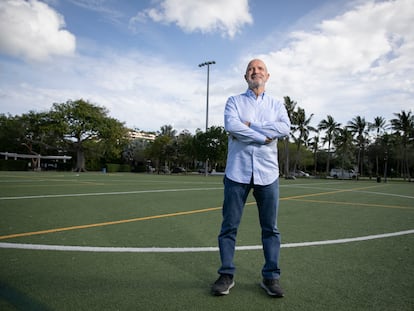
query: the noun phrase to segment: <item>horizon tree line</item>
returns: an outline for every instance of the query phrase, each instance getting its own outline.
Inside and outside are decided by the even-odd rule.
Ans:
[[[150,161],[159,169],[162,166],[182,166],[190,170],[198,169],[207,159],[210,164],[210,169],[224,170],[227,150],[227,134],[222,126],[211,126],[205,132],[198,128],[193,136],[187,129],[178,134],[170,124],[162,126],[154,141],[141,144],[128,139],[128,130],[122,122],[108,116],[108,109],[80,99],[75,101],[70,100],[65,103],[55,103],[48,112],[30,112],[16,116],[0,114],[0,152],[15,152],[46,155],[51,154],[72,154],[77,161],[66,165],[64,169],[82,170],[95,170],[109,163],[129,164],[136,171],[143,171]],[[331,167],[354,168],[363,176],[396,175],[410,180],[414,167],[414,116],[410,110],[394,113],[395,118],[388,121],[381,116],[377,116],[371,123],[361,116],[356,116],[345,124],[338,123],[330,113],[315,127],[311,125],[313,114],[309,114],[288,96],[284,96],[284,103],[292,122],[291,135],[278,143],[281,172],[286,176],[299,169],[322,175],[328,175]]]

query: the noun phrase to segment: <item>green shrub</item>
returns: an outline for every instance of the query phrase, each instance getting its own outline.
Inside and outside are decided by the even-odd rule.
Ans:
[[[121,172],[130,172],[131,170],[131,169],[130,165],[126,164],[119,164],[113,163],[110,163],[106,164],[106,170],[108,173]]]

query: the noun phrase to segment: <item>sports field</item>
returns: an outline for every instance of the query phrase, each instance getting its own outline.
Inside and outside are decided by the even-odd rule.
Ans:
[[[257,212],[253,197],[249,197],[238,236],[238,248],[235,259],[237,268],[236,285],[228,296],[216,297],[210,295],[210,287],[217,277],[219,262],[217,236],[220,226],[223,191],[222,176],[132,174],[0,172],[0,310],[273,310],[407,310],[414,311],[414,183],[391,181],[380,183],[373,181],[345,181],[314,179],[281,180],[279,222],[283,244],[281,252],[282,285],[286,293],[283,299],[271,299],[259,286],[263,261]]]

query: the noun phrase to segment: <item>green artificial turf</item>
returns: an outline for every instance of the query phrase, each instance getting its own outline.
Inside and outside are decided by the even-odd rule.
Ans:
[[[340,181],[309,179],[281,180],[280,195],[279,228],[282,234],[281,266],[282,272],[281,283],[287,295],[281,299],[270,299],[259,286],[263,257],[261,249],[236,251],[236,285],[226,297],[214,297],[210,295],[210,285],[216,280],[219,263],[218,251],[148,253],[59,251],[0,248],[0,310],[408,310],[414,310],[414,234],[338,244],[294,247],[284,247],[289,244],[361,237],[414,229],[414,184],[399,182],[377,183],[373,181]],[[145,248],[216,247],[221,218],[222,176],[125,174],[69,173],[38,173],[0,172],[0,243]],[[260,232],[254,200],[249,197],[238,235],[238,246],[260,245]]]

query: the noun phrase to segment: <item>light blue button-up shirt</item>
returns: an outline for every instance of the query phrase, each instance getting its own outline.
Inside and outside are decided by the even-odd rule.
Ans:
[[[277,139],[285,137],[289,135],[291,123],[288,116],[285,106],[280,102],[269,96],[265,92],[257,97],[249,88],[245,93],[230,97],[227,101],[224,114],[224,122],[225,130],[229,133],[228,150],[228,155],[225,173],[228,178],[236,182],[248,184],[253,176],[254,184],[261,185],[268,185],[274,182],[279,176],[278,156],[277,145]],[[266,138],[270,138],[274,140],[267,144],[265,144]],[[250,122],[250,127],[244,123],[245,122]]]

